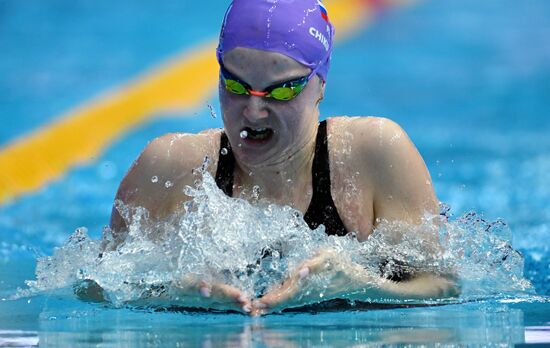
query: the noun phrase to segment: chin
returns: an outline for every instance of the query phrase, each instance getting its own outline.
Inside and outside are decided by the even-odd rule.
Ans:
[[[233,152],[237,161],[248,167],[256,167],[264,165],[268,163],[273,156],[268,153],[264,151],[257,151],[250,149],[236,148],[238,149],[233,149]]]

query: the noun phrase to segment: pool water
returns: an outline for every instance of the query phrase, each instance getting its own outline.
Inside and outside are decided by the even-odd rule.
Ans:
[[[408,344],[443,345],[510,345],[526,343],[550,343],[550,253],[547,241],[550,236],[550,24],[550,3],[543,1],[469,0],[461,1],[426,1],[382,12],[369,27],[336,46],[321,115],[377,115],[391,117],[406,130],[421,152],[430,170],[439,199],[451,206],[452,220],[474,210],[489,221],[504,218],[512,233],[512,245],[525,256],[524,275],[533,285],[536,294],[526,298],[496,298],[443,306],[402,308],[378,308],[279,314],[255,319],[235,314],[195,313],[128,308],[78,301],[68,289],[12,300],[8,299],[29,280],[35,278],[36,258],[52,254],[55,247],[61,246],[78,226],[86,226],[92,238],[100,238],[103,225],[108,223],[114,193],[128,166],[151,138],[172,131],[196,132],[209,127],[221,127],[220,117],[212,118],[208,104],[188,113],[164,114],[138,127],[119,139],[89,165],[79,166],[46,187],[0,207],[0,346],[120,346],[153,345],[164,346],[368,346]],[[59,1],[54,5],[33,0],[28,2],[0,1],[0,51],[11,53],[0,57],[0,119],[11,126],[0,128],[0,147],[53,120],[63,112],[129,79],[149,67],[216,35],[225,6],[211,2],[191,3],[178,1],[102,3]],[[219,111],[214,94],[209,102]]]

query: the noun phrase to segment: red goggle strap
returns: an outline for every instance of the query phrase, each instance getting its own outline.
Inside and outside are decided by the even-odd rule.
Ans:
[[[269,94],[268,93],[268,92],[263,91],[265,92],[256,91],[249,89],[250,90],[246,90],[248,91],[250,95],[264,97]]]

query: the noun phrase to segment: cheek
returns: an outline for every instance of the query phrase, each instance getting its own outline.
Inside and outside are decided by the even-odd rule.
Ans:
[[[285,114],[286,123],[286,127],[288,131],[292,138],[296,138],[298,139],[303,137],[310,132],[310,128],[315,127],[317,120],[317,114],[313,110],[309,103],[302,103],[293,107],[288,110],[289,112]]]
[[[292,109],[294,123],[299,124],[309,123],[318,117],[317,96],[315,92],[315,89],[311,88],[303,91],[296,99],[292,101]]]
[[[239,116],[239,112],[240,104],[237,99],[235,101],[235,96],[227,92],[224,88],[220,86],[219,89],[219,98],[222,115],[224,121],[230,119],[228,120],[234,119]]]
[[[297,135],[302,137],[304,133],[309,134],[312,128],[316,127],[318,121],[319,113],[317,103],[318,96],[316,88],[311,88],[303,91],[295,106],[295,113],[292,122],[292,126],[295,127],[295,132],[300,134]]]

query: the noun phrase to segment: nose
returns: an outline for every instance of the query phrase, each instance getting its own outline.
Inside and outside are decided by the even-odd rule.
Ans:
[[[268,117],[269,113],[266,107],[265,98],[258,96],[254,96],[252,95],[248,97],[248,100],[243,112],[244,116],[250,121],[252,122],[263,119]]]

